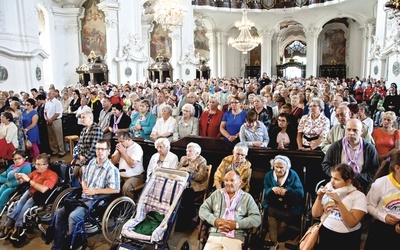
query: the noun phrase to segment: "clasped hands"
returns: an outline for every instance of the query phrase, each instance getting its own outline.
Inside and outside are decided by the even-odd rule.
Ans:
[[[275,194],[283,196],[286,194],[287,190],[285,188],[279,187],[273,187],[272,190]]]
[[[224,232],[228,232],[236,229],[236,222],[233,220],[228,220],[220,218],[219,218],[217,219],[216,219],[214,224],[220,231]]]

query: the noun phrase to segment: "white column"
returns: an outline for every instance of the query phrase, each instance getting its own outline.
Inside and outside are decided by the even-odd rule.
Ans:
[[[77,8],[73,5],[64,5],[63,8],[53,7],[53,21],[49,22],[54,25],[50,35],[52,43],[51,56],[53,64],[57,65],[62,57],[61,65],[64,67],[53,67],[53,79],[48,84],[54,83],[57,88],[62,89],[63,86],[74,84],[79,81],[79,76],[76,72],[76,68],[80,66],[81,63],[78,56],[81,54],[81,48],[79,26],[81,12],[81,8]]]
[[[221,43],[222,41],[221,48],[221,58],[222,56],[221,65],[221,77],[227,76],[226,75],[226,69],[227,65],[226,60],[227,52],[226,54],[228,43],[227,45],[228,38],[228,34],[224,32],[222,33],[221,34]]]
[[[318,36],[322,28],[318,28],[312,27],[311,28],[306,30],[307,50],[306,56],[307,60],[306,71],[306,77],[310,77],[311,75],[316,76],[317,76],[317,44]]]
[[[218,31],[216,31],[217,49],[217,73],[216,77],[220,77],[224,76],[222,74],[222,32]]]
[[[172,42],[172,56],[170,59],[170,63],[173,68],[173,79],[182,78],[182,72],[181,67],[178,63],[181,54],[182,48],[182,42],[181,29],[179,28],[174,31],[170,33],[170,35]]]
[[[368,42],[366,50],[366,55],[368,59],[367,61],[366,59],[365,72],[365,77],[372,76],[373,74],[373,72],[371,66],[371,62],[369,53],[371,50],[373,40],[372,36],[375,32],[375,21],[372,21],[367,24],[368,28],[368,32],[367,36],[368,38]]]
[[[104,0],[97,5],[99,9],[104,12],[105,16],[106,35],[107,49],[106,62],[108,66],[109,72],[109,76],[108,74],[109,81],[115,84],[120,83],[118,77],[118,66],[115,60],[114,60],[118,54],[118,51],[120,47],[119,40],[120,42],[120,34],[119,30],[120,25],[119,18],[119,1]]]
[[[25,91],[32,87],[36,87],[43,84],[43,60],[49,56],[40,46],[39,37],[37,3],[36,1],[14,0],[2,0],[0,3],[0,66],[7,68],[7,79],[0,81],[2,90],[13,90],[17,93],[21,90]],[[39,80],[36,77],[36,68],[39,68],[41,72]]]
[[[362,32],[361,51],[360,70],[360,74],[359,72],[360,79],[361,79],[368,76],[366,74],[367,72],[367,66],[368,50],[369,46],[368,45],[371,37],[370,30],[368,26],[369,25],[362,25],[361,28]]]
[[[216,44],[216,40],[214,31],[210,31],[206,33],[206,35],[209,41],[210,55],[209,65],[211,72],[211,77],[216,77],[217,75],[217,54],[216,56],[217,51]]]
[[[273,31],[271,30],[262,30],[260,33],[262,39],[261,52],[261,73],[266,72],[268,76],[272,76],[272,41]]]

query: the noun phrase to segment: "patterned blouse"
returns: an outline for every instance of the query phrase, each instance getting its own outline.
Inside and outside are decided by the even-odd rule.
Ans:
[[[311,117],[311,114],[304,115],[300,120],[298,127],[298,133],[303,133],[302,142],[303,146],[310,146],[310,142],[317,139],[320,135],[324,138],[326,137],[328,132],[329,132],[330,123],[329,119],[325,116],[323,112],[321,112],[319,116],[314,121]],[[311,138],[315,138],[316,139],[311,139]],[[309,138],[308,140],[306,139]]]

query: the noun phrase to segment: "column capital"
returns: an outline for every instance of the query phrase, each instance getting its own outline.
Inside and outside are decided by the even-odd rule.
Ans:
[[[119,1],[117,0],[104,0],[97,4],[99,10],[103,11],[106,16],[112,11],[118,11],[120,7],[119,5]]]
[[[259,33],[262,38],[265,39],[272,39],[274,32],[273,30],[261,30]]]
[[[305,34],[307,39],[312,38],[317,38],[320,33],[322,30],[322,28],[316,27],[311,27],[305,30]]]

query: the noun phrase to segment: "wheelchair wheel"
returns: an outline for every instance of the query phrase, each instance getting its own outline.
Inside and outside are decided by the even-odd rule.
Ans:
[[[11,195],[8,201],[4,207],[0,214],[0,229],[2,230],[7,220],[7,213],[11,212],[14,210],[16,203],[21,197],[23,193],[17,192],[16,192],[12,195]]]
[[[124,196],[118,198],[112,202],[110,204],[107,208],[103,216],[102,223],[102,231],[103,235],[107,242],[111,244],[114,240],[119,237],[123,226],[134,214],[136,209],[136,205],[134,201],[128,197]]]
[[[66,196],[72,192],[72,190],[77,189],[75,188],[68,188],[64,190],[59,194],[58,195],[54,201],[52,205],[51,212],[52,217],[53,217],[57,210],[57,209],[61,208],[62,204],[61,206],[62,201],[66,198]]]
[[[177,244],[176,249],[179,250],[191,250],[194,248],[191,245],[191,244],[188,238],[182,238]]]

